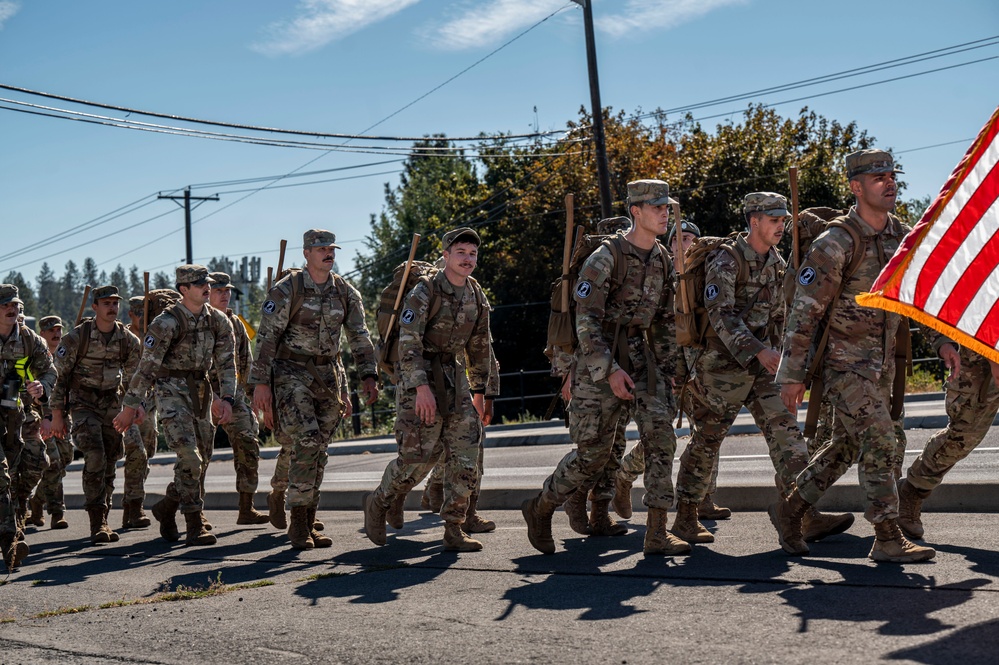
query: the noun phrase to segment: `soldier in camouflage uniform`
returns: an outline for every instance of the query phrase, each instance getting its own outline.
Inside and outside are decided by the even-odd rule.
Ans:
[[[233,290],[239,291],[232,285],[230,276],[223,272],[214,272],[209,275],[214,280],[211,286],[210,305],[226,314],[234,331],[237,368],[237,387],[232,421],[222,426],[228,437],[233,453],[233,462],[236,473],[236,485],[239,496],[237,525],[262,524],[268,522],[268,516],[255,510],[253,506],[253,496],[257,489],[260,452],[258,435],[259,425],[247,394],[247,381],[252,360],[249,337],[242,322],[228,306]],[[218,396],[220,388],[218,373],[213,370],[211,377],[213,390]]]
[[[920,512],[922,503],[943,480],[944,476],[979,445],[989,431],[999,410],[999,365],[965,347],[958,349],[954,343],[942,336],[937,336],[932,345],[951,372],[947,382],[946,407],[949,420],[947,427],[931,437],[920,454],[908,469],[906,477],[899,485],[899,509],[898,526],[912,539],[922,539],[925,534]]]
[[[44,438],[50,431],[49,422],[48,404],[36,400],[27,393],[23,396],[25,419],[21,429],[21,436],[23,443],[20,455],[12,468],[12,499],[15,503],[18,528],[23,535],[28,517],[27,513],[29,498],[50,463]],[[23,305],[19,306],[18,325],[24,325]]]
[[[17,568],[29,552],[28,545],[20,540],[24,536],[18,530],[13,499],[13,475],[11,471],[16,465],[24,445],[21,435],[21,426],[25,418],[25,405],[28,398],[45,404],[52,391],[57,375],[43,339],[18,321],[19,308],[24,304],[18,297],[18,288],[11,284],[0,284],[0,380],[3,384],[0,399],[0,486],[0,552],[9,571]]]
[[[138,367],[128,386],[121,412],[115,419],[115,428],[122,433],[132,426],[137,410],[141,419],[143,402],[150,390],[154,391],[161,422],[168,447],[176,456],[173,481],[168,485],[164,498],[152,507],[153,516],[160,522],[160,535],[170,543],[180,539],[175,516],[179,508],[186,521],[186,545],[212,545],[218,540],[206,527],[203,512],[204,475],[211,460],[214,437],[213,416],[219,425],[231,421],[236,387],[236,370],[232,327],[224,314],[208,305],[211,281],[206,266],[185,264],[176,269],[176,286],[181,295],[181,301],[170,306],[150,322],[142,342],[143,354]],[[220,400],[214,400],[207,373],[214,367],[220,378]]]
[[[140,351],[139,340],[117,320],[121,297],[115,286],[101,286],[93,290],[91,305],[96,317],[82,323],[64,336],[54,356],[59,376],[52,397],[52,431],[57,436],[66,436],[67,428],[64,416],[67,405],[72,414],[74,443],[85,457],[82,478],[85,500],[85,508],[89,515],[92,544],[116,542],[119,536],[108,526],[107,517],[113,492],[117,461],[123,455],[123,437],[114,428],[114,420],[120,411],[125,382],[133,375],[139,363]]]
[[[794,413],[804,398],[806,371],[824,321],[829,331],[821,373],[826,395],[847,435],[835,438],[819,450],[796,480],[796,487],[769,510],[783,550],[794,555],[808,553],[801,531],[801,517],[852,464],[859,458],[862,486],[870,503],[864,517],[874,524],[876,539],[869,556],[874,561],[910,562],[931,559],[936,551],[911,544],[897,527],[898,497],[892,466],[896,443],[890,414],[878,382],[894,350],[893,342],[900,317],[896,314],[857,305],[854,297],[868,290],[899,245],[899,239],[886,234],[897,196],[896,171],[891,154],[878,150],[861,150],[846,156],[847,178],[857,203],[842,220],[857,231],[864,247],[854,247],[853,235],[845,228],[831,225],[813,241],[797,272],[797,284],[786,327],[783,354],[777,377],[785,405]],[[864,251],[863,258],[853,275],[845,276],[854,253]]]
[[[31,512],[26,523],[41,527],[45,525],[44,512],[46,508],[51,516],[51,529],[68,529],[68,523],[65,518],[65,507],[63,482],[69,464],[74,460],[74,448],[70,437],[53,435],[51,431],[51,405],[47,405],[42,423],[42,436],[46,443],[46,455],[50,461],[43,472],[30,503]],[[57,316],[47,316],[40,319],[39,324],[40,336],[45,340],[50,354],[54,357],[62,338],[62,320]]]
[[[671,421],[676,409],[669,381],[675,374],[675,319],[673,315],[673,271],[665,250],[656,239],[667,231],[670,200],[667,183],[656,180],[642,180],[628,183],[628,208],[634,222],[629,233],[616,241],[627,265],[621,285],[612,284],[616,250],[605,242],[583,262],[574,291],[579,346],[576,352],[575,375],[570,406],[570,436],[576,447],[559,464],[539,495],[522,505],[531,545],[545,554],[556,552],[551,530],[552,515],[557,506],[599,476],[609,460],[623,411],[631,411],[638,425],[646,458],[644,503],[649,509],[644,548],[645,554],[679,554],[689,552],[691,547],[667,531],[667,510],[674,500],[671,473],[676,441]]]
[[[340,356],[341,327],[345,332],[369,405],[377,399],[376,370],[373,348],[365,322],[363,305],[358,291],[333,272],[336,245],[334,233],[313,228],[303,235],[303,252],[307,267],[282,278],[272,287],[262,309],[263,317],[257,337],[257,356],[250,371],[249,384],[254,385],[253,404],[255,410],[264,412],[265,424],[275,432],[279,442],[291,444],[287,502],[292,512],[287,532],[293,548],[331,547],[332,540],[320,534],[313,526],[320,496],[320,487],[328,457],[327,448],[341,419],[350,414],[349,390]]]
[[[440,516],[445,520],[444,549],[455,551],[478,551],[483,544],[467,536],[460,528],[466,518],[470,497],[478,489],[482,426],[472,396],[482,412],[484,395],[493,360],[489,322],[489,306],[481,287],[470,276],[477,264],[480,238],[474,230],[464,227],[448,231],[442,238],[444,267],[420,282],[405,296],[399,322],[399,361],[395,370],[399,379],[396,394],[398,457],[386,466],[380,486],[364,499],[365,529],[368,538],[378,546],[386,543],[385,525],[389,508],[428,475],[442,454],[445,466],[444,500]],[[435,302],[437,312],[429,318]]]
[[[151,392],[144,401],[145,416],[140,423],[132,425],[123,435],[124,447],[122,515],[122,529],[150,527],[151,521],[146,515],[143,508],[145,496],[144,484],[149,472],[149,458],[155,454],[156,441],[155,397]],[[131,323],[125,327],[140,340],[144,335],[143,319],[145,298],[141,296],[136,296],[129,299],[128,315]],[[125,380],[130,380],[130,374]]]

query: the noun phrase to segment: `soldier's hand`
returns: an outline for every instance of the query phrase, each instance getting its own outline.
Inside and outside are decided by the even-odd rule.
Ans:
[[[135,411],[133,408],[126,406],[122,406],[122,411],[113,419],[113,425],[116,431],[123,434],[133,424],[134,420]]]
[[[574,370],[570,370],[567,378],[563,382],[561,388],[561,398],[567,403],[571,400],[572,394],[572,385],[574,381]]]
[[[480,418],[480,421],[484,415],[484,393],[476,393],[472,395],[472,399],[473,407]]]
[[[51,431],[52,435],[65,438],[66,434],[66,428],[65,421],[62,410],[57,410],[53,409],[52,414]]]
[[[482,422],[484,426],[490,425],[493,417],[493,398],[486,398],[484,402],[482,417]]]
[[[140,406],[136,411],[136,415],[134,419],[133,424],[137,425],[141,425],[144,421],[146,417],[146,410]]]
[[[232,406],[226,401],[220,400],[220,405],[219,409],[220,415],[217,420],[217,424],[226,424],[232,421]],[[212,409],[214,412],[214,403]]]
[[[273,425],[272,402],[273,398],[271,389],[268,384],[256,384],[253,393],[253,408],[255,412],[262,412],[264,415],[264,424],[269,429],[273,429]]]
[[[629,401],[634,399],[633,391],[635,383],[624,369],[619,369],[612,374],[608,380],[613,393],[620,399]]]
[[[42,384],[38,381],[32,381],[27,384],[25,388],[30,396],[36,399],[40,399],[44,394],[44,388]]]
[[[805,393],[805,387],[803,383],[790,383],[781,385],[781,398],[784,404],[792,415],[795,415],[799,406],[803,401]]]
[[[44,440],[51,438],[52,434],[52,424],[50,419],[43,418],[40,424],[40,437]]]
[[[431,425],[434,423],[436,416],[436,401],[432,391],[428,385],[422,385],[417,387],[416,391],[417,393],[416,397],[415,412],[424,424]]]
[[[370,406],[377,400],[379,392],[375,378],[369,376],[364,379],[362,383],[362,392],[367,396],[366,405]]]
[[[767,348],[760,351],[756,356],[756,357],[767,371],[770,375],[776,375],[781,358],[780,354],[772,349]]]
[[[939,354],[945,365],[951,371],[947,381],[953,381],[959,377],[961,366],[960,355],[954,344],[946,343],[940,347]]]
[[[350,397],[347,393],[341,393],[340,398],[341,402],[343,405],[343,413],[341,417],[346,418],[351,416],[353,412],[352,407],[352,401]]]

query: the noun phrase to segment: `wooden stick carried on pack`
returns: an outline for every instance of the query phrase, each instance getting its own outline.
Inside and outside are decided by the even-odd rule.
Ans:
[[[273,283],[273,268],[268,266],[267,271],[267,291],[271,290]]]
[[[573,225],[574,227],[574,195],[570,193],[565,196],[566,216],[566,224],[564,244],[562,271],[563,278],[561,287],[562,291],[562,295],[561,302],[567,304],[569,299],[569,284],[566,278],[568,274],[574,248]]]
[[[279,258],[277,266],[276,275],[276,280],[280,280],[282,278],[284,270],[283,269],[284,263],[287,244],[287,240],[283,239],[280,242]]]
[[[144,334],[147,330],[149,321],[149,272],[143,272],[143,279],[144,293],[143,308],[142,331]]]
[[[403,298],[406,294],[405,286],[407,283],[415,257],[417,246],[420,239],[420,234],[414,233],[409,253],[400,284],[401,285],[394,302],[392,313],[389,320],[388,330],[391,331],[394,329],[397,314],[402,303]]]
[[[83,317],[91,290],[92,287],[90,285],[86,285],[84,291],[83,297],[80,305],[76,319],[75,325],[79,325],[82,321]]]
[[[791,212],[792,234],[792,264],[795,272],[797,272],[800,262],[799,251],[798,206],[798,192],[797,169],[796,165],[789,167],[789,177],[792,209]]]
[[[673,213],[675,230],[674,237],[677,244],[677,250],[679,269],[681,275],[686,271],[685,264],[685,255],[683,245],[683,232],[681,226],[680,208],[678,202],[673,202],[671,205]],[[686,294],[687,285],[685,280],[679,280],[679,284],[681,292],[681,303],[684,308],[687,302],[687,292]]]

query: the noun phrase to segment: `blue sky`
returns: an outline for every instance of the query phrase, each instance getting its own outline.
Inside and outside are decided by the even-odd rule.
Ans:
[[[309,0],[301,2],[262,0],[175,1],[171,2],[0,0],[0,83],[136,109],[238,123],[354,135],[397,112],[559,9],[557,14],[446,85],[378,125],[371,134],[414,137],[437,131],[456,136],[563,128],[589,100],[581,9],[566,0]],[[778,0],[595,0],[602,103],[627,112],[678,107],[941,49],[999,34],[999,5],[992,0],[825,3]],[[188,186],[401,159],[398,155],[319,151],[224,142],[98,126],[0,109],[4,145],[0,155],[3,240],[0,274],[14,268],[33,280],[44,259],[61,275],[65,262],[91,256],[109,273],[117,264],[167,272],[184,258],[183,213],[174,203],[146,198]],[[999,101],[999,44],[801,90],[755,96],[752,101],[768,104],[987,58],[984,62],[777,106],[782,115],[793,115],[804,105],[841,122],[855,120],[884,146],[900,152],[910,197],[935,194]],[[335,231],[344,248],[337,258],[343,272],[350,269],[369,229],[369,215],[382,210],[385,183],[397,184],[398,162],[297,179],[293,182],[350,177],[337,182],[236,193],[259,185],[195,187],[194,195],[222,195],[194,210],[194,257],[260,255],[266,264],[276,264],[279,239],[290,240],[292,262],[298,259],[302,230],[318,226]],[[68,238],[27,249],[48,237],[141,200],[146,206]],[[1,89],[0,98],[123,117],[121,113],[91,109]],[[745,100],[704,109],[694,116],[729,114],[703,122],[707,128],[741,113]],[[351,142],[356,148],[394,144]]]

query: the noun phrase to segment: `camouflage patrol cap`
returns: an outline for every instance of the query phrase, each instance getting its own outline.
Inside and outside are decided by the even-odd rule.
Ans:
[[[628,217],[620,216],[600,220],[596,225],[597,233],[601,235],[609,235],[629,229],[632,222]]]
[[[180,265],[176,270],[176,282],[178,285],[187,284],[202,285],[206,283],[211,283],[214,281],[209,275],[208,268],[202,265],[192,264]]]
[[[18,286],[11,284],[0,284],[0,305],[6,304],[11,302],[23,304],[23,301],[18,298]]]
[[[236,287],[232,284],[231,278],[227,273],[221,272],[213,272],[209,275],[213,280],[212,289],[227,289],[241,295],[242,294],[241,290]]]
[[[134,296],[129,299],[129,312],[142,316],[144,309],[145,296]]]
[[[888,152],[875,149],[867,149],[853,152],[846,156],[845,163],[848,180],[858,175],[870,173],[905,173],[895,167],[893,156]]]
[[[647,179],[633,181],[627,184],[628,194],[627,204],[630,205],[641,203],[646,203],[652,205],[660,205],[676,203],[675,200],[669,197],[669,187],[667,183],[661,180]]]
[[[480,245],[480,238],[476,231],[468,227],[459,227],[444,234],[442,238],[442,249],[446,251],[456,242],[465,242],[473,244],[477,246]]]
[[[339,250],[341,247],[335,244],[336,240],[335,234],[329,231],[318,229],[310,229],[303,234],[303,248],[328,247],[332,247]]]
[[[120,300],[123,299],[119,294],[118,288],[113,285],[106,285],[95,288],[91,291],[92,303],[96,303],[99,299],[108,298],[112,298]]]
[[[779,194],[771,192],[756,192],[745,195],[743,203],[744,205],[744,213],[761,212],[772,217],[784,217],[789,216],[787,199],[783,196]]]
[[[682,233],[690,233],[699,239],[701,236],[701,232],[698,226],[692,222],[685,220],[681,220],[680,226]],[[667,239],[667,244],[671,243],[676,233],[676,225],[673,225],[670,230]]]
[[[43,317],[39,320],[39,330],[43,332],[56,328],[62,328],[63,324],[61,319],[59,316],[51,315]]]

